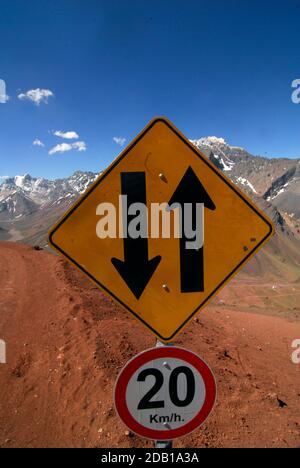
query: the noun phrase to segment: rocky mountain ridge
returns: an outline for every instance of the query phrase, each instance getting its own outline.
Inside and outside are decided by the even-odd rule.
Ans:
[[[279,254],[288,257],[296,270],[300,262],[300,159],[276,158],[269,159],[264,157],[252,155],[243,148],[229,145],[224,139],[215,137],[208,137],[190,141],[198,148],[220,169],[267,213],[276,225],[279,238],[271,243],[271,248]],[[49,228],[62,214],[89,186],[96,178],[98,174],[91,172],[77,171],[67,178],[53,180],[32,177],[28,174],[6,178],[0,186],[0,240],[10,240],[46,246],[46,235]],[[280,244],[280,249],[286,251],[282,254],[275,245],[276,242]]]

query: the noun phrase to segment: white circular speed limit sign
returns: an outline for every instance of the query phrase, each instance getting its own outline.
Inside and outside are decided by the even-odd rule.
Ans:
[[[139,435],[153,440],[170,440],[184,435],[191,432],[202,424],[211,412],[216,398],[216,384],[212,372],[206,363],[195,354],[185,349],[171,346],[164,346],[146,350],[129,361],[119,374],[115,388],[115,404],[116,410],[123,422],[133,431]]]

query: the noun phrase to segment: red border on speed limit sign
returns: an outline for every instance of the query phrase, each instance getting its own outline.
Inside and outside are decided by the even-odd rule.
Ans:
[[[147,350],[136,356],[127,363],[120,373],[116,382],[114,395],[116,411],[123,422],[134,432],[143,437],[155,440],[170,440],[188,434],[200,426],[206,419],[212,410],[216,399],[216,384],[214,376],[210,368],[199,356],[188,350],[171,346],[163,346]]]

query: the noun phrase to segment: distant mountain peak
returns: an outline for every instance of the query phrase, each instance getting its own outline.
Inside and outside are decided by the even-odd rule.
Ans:
[[[30,174],[27,173],[23,175],[19,175],[15,176],[13,180],[15,185],[18,187],[23,188],[29,185],[31,185],[32,181],[37,179],[33,179]]]
[[[240,147],[230,145],[224,138],[215,136],[208,136],[206,137],[202,137],[198,139],[189,140],[196,146],[201,147],[218,148],[223,147],[229,149],[233,149],[237,150],[244,151],[244,149]]]
[[[208,136],[206,137],[202,137],[198,139],[191,140],[191,141],[193,144],[206,145],[210,146],[214,144],[217,144],[229,146],[225,139],[220,137],[212,136]]]

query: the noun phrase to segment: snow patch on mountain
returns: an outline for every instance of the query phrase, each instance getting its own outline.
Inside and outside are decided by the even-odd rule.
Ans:
[[[236,180],[242,185],[244,186],[248,186],[253,192],[257,194],[257,192],[254,186],[250,182],[250,181],[245,178],[241,177],[238,177]]]
[[[232,170],[235,164],[235,162],[228,157],[224,152],[234,148],[239,149],[236,147],[232,147],[228,144],[224,138],[213,136],[208,137],[203,137],[199,139],[191,140],[190,139],[191,143],[195,145],[198,149],[206,151],[208,150],[212,154],[209,156],[218,160],[219,162],[218,167],[222,170],[227,172]]]
[[[267,201],[273,200],[280,195],[280,194],[285,192],[286,191],[286,187],[290,184],[287,183],[282,186],[284,187],[282,187],[276,192],[271,196],[267,197]]]
[[[14,181],[15,181],[15,185],[19,187],[23,187],[25,185],[25,181],[28,176],[28,174],[26,174],[22,176],[15,176]]]
[[[224,158],[223,158],[216,154],[213,154],[214,158],[218,159],[220,162],[224,171],[231,171],[235,163],[229,159],[229,158],[224,155]]]
[[[223,147],[229,149],[233,149],[243,151],[245,150],[242,147],[229,145],[227,141],[224,138],[215,136],[209,136],[207,137],[202,137],[198,139],[194,139],[190,140],[195,146],[200,147],[207,147],[214,148],[219,147],[217,148]]]

